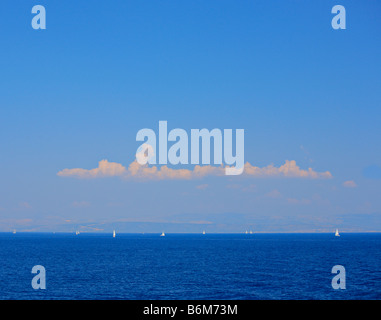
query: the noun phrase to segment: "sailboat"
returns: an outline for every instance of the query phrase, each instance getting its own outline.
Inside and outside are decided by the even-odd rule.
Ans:
[[[113,231],[113,238],[117,237],[116,236],[116,233],[114,229]]]
[[[207,233],[204,231],[201,233],[204,235]]]
[[[162,234],[159,236],[164,237],[165,235],[165,233],[163,231]]]
[[[252,234],[253,232],[252,233],[251,229],[249,233]]]
[[[81,233],[77,230],[75,234],[78,235]]]
[[[16,230],[14,228],[13,233],[14,234],[16,234]]]
[[[340,237],[340,235],[338,229],[336,229],[335,235],[336,237]]]
[[[248,231],[246,229],[245,234],[248,234]]]

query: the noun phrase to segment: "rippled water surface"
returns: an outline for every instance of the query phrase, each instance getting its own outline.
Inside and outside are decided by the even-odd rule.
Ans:
[[[157,234],[118,234],[115,240],[110,234],[38,234],[18,233],[14,235],[3,233],[0,237],[0,299],[7,299],[381,299],[381,234],[343,234],[339,239],[332,234],[192,234],[171,234],[161,237]],[[31,285],[32,277],[31,270],[34,265],[43,265],[46,269],[46,290],[34,290]],[[334,265],[343,265],[346,270],[346,290],[332,290],[331,283],[333,276],[331,270]]]

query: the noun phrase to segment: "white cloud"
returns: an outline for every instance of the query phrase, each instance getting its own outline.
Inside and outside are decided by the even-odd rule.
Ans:
[[[357,184],[352,180],[347,181],[343,182],[342,186],[343,185],[345,187],[349,188],[353,188],[357,187]]]
[[[108,160],[103,160],[99,162],[98,167],[90,170],[78,168],[72,169],[65,169],[59,172],[58,171],[58,176],[62,176],[65,177],[70,176],[80,178],[95,178],[104,177],[121,176],[126,173],[126,168],[122,165],[118,163],[112,162],[108,162]]]
[[[160,167],[156,166],[140,165],[136,160],[131,163],[127,169],[121,164],[104,160],[99,162],[98,167],[90,170],[81,168],[65,169],[56,174],[62,177],[89,178],[99,178],[119,176],[125,179],[129,179],[133,178],[138,179],[166,180],[173,179],[181,179],[186,180],[198,178],[202,178],[206,176],[225,176],[225,167],[221,166],[217,167],[209,165],[203,166],[196,165],[193,170],[187,169],[172,169],[165,165]],[[321,178],[331,178],[332,174],[328,171],[324,172],[317,172],[310,168],[308,170],[300,169],[294,160],[286,160],[282,166],[278,167],[271,165],[262,168],[254,166],[247,162],[244,168],[243,176],[260,178],[273,177],[298,178],[320,179]]]
[[[262,168],[254,166],[247,162],[245,165],[244,173],[251,176],[262,177],[282,177],[305,178],[315,179],[322,178],[331,178],[332,174],[328,171],[324,172],[317,172],[310,168],[307,170],[300,169],[300,167],[296,165],[296,160],[286,160],[284,164],[280,167],[276,167],[272,164]]]

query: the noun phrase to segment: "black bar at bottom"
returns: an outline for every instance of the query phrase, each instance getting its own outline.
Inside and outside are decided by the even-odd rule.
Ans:
[[[82,314],[86,314],[87,320],[91,314],[99,316],[104,315],[108,317],[124,319],[197,319],[203,318],[248,319],[263,318],[269,316],[281,315],[286,316],[325,317],[335,309],[343,311],[347,313],[357,312],[362,308],[366,307],[367,313],[380,308],[380,301],[280,301],[216,300],[167,300],[153,301],[149,300],[127,301],[108,301],[104,300],[98,301],[94,300],[78,301],[33,301],[29,300],[27,301],[0,301],[0,307],[3,312],[9,311],[14,315],[19,310],[23,309],[31,312],[31,316],[37,312],[44,316],[44,310],[54,310],[47,313],[48,316],[58,315],[62,317],[73,317],[77,318]]]

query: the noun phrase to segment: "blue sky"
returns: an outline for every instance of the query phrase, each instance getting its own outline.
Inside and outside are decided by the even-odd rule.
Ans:
[[[111,227],[122,221],[178,223],[178,232],[190,231],[202,224],[214,231],[238,231],[248,227],[258,231],[328,231],[337,226],[349,231],[381,231],[381,178],[380,124],[381,86],[381,5],[376,1],[185,1],[13,1],[7,0],[2,3],[1,18],[0,85],[0,229],[6,231],[15,228],[22,230],[67,230],[91,223]],[[258,167],[279,166],[292,159],[301,169],[332,173],[332,179],[229,177],[209,177],[187,180],[133,181],[120,178],[79,179],[57,175],[63,168],[93,169],[103,159],[129,166],[140,143],[135,141],[136,132],[143,128],[157,129],[159,120],[167,120],[169,129],[218,128],[245,129],[245,160]],[[45,5],[47,13],[47,30],[31,29],[31,8],[37,4]],[[331,8],[336,4],[344,4],[347,14],[347,30],[333,30]]]

